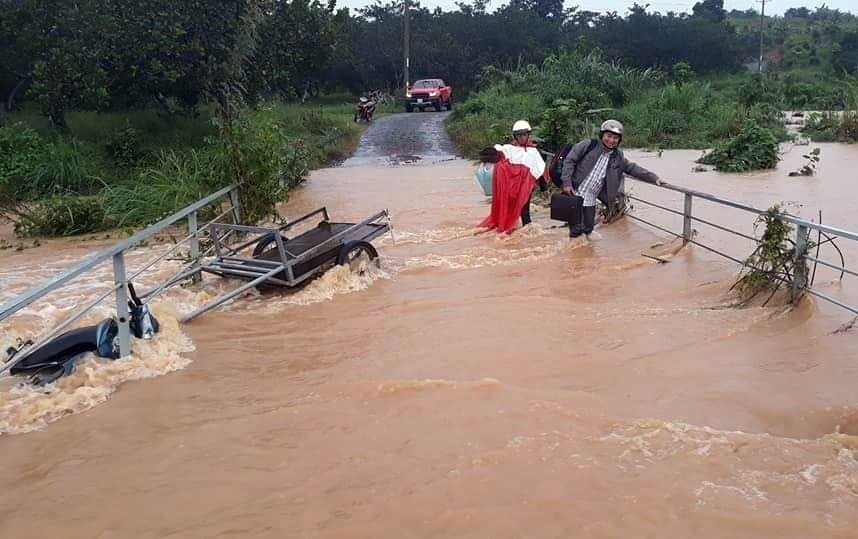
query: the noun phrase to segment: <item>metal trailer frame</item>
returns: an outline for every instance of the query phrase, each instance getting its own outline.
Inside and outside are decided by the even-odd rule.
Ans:
[[[274,285],[284,287],[296,287],[331,267],[351,249],[364,247],[372,240],[391,230],[389,211],[385,209],[357,223],[332,222],[325,206],[321,207],[279,227],[262,227],[223,223],[209,223],[210,236],[213,240],[214,256],[211,260],[200,265],[200,271],[226,277],[234,277],[250,281],[235,289],[222,295],[183,317],[181,321],[186,322],[218,306],[251,288],[261,285]],[[285,238],[283,234],[318,214],[322,218],[316,226],[292,238]],[[229,246],[221,240],[230,233],[249,235],[253,237],[236,246]],[[273,245],[263,253],[244,254],[244,252],[262,244]]]

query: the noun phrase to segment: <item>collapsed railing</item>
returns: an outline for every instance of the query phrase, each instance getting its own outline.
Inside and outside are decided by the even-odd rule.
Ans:
[[[101,263],[112,259],[114,282],[111,288],[77,310],[34,344],[27,348],[27,353],[0,366],[0,374],[15,366],[19,360],[39,349],[72,323],[79,319],[112,295],[115,299],[119,352],[120,358],[130,354],[129,299],[127,289],[127,284],[187,244],[189,265],[153,289],[138,295],[145,301],[158,295],[166,288],[183,280],[200,278],[200,260],[209,254],[213,246],[204,253],[200,253],[200,242],[203,232],[208,233],[210,225],[230,214],[235,225],[240,223],[240,216],[237,186],[231,185],[203,198],[107,249],[101,251],[45,282],[32,288],[0,306],[0,323],[25,307],[62,287],[74,279],[92,270]],[[160,255],[129,275],[126,268],[125,252],[183,220],[187,221],[187,235],[175,242]],[[212,206],[217,214],[201,227],[197,224],[199,212]],[[225,209],[224,202],[228,198]]]
[[[684,245],[690,243],[744,266],[748,266],[746,260],[738,258],[704,243],[697,236],[693,223],[699,223],[757,243],[759,239],[694,215],[693,210],[695,199],[705,200],[726,207],[732,208],[760,216],[767,215],[794,226],[795,265],[796,271],[791,280],[791,298],[795,299],[802,293],[807,293],[858,315],[858,307],[846,303],[812,288],[817,264],[834,270],[840,273],[840,280],[846,274],[858,277],[858,272],[846,268],[845,259],[841,250],[834,244],[834,240],[840,238],[858,242],[858,233],[806,220],[784,213],[773,213],[744,204],[706,193],[674,185],[664,184],[662,188],[683,194],[683,207],[681,211],[629,194],[625,195],[629,199],[682,217],[682,233],[676,232],[632,213],[627,213],[626,217],[681,239]],[[827,243],[833,244],[840,257],[840,265],[819,258],[819,247]],[[808,253],[809,240],[811,232],[817,232],[817,241],[813,242],[817,252],[813,256]],[[812,273],[808,276],[806,262],[814,263]]]

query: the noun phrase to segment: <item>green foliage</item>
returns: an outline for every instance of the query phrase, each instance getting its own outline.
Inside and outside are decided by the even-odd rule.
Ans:
[[[620,116],[630,127],[624,137],[624,144],[640,147],[675,148],[704,148],[738,132],[743,118],[743,110],[715,91],[709,83],[693,81],[679,86],[670,84],[645,93],[623,110]]]
[[[96,148],[82,143],[73,138],[63,138],[47,146],[36,173],[31,179],[38,197],[53,194],[75,194],[86,195],[96,193],[103,184],[103,176],[108,173],[104,169],[102,159]]]
[[[778,151],[778,140],[772,132],[754,122],[748,122],[737,136],[717,146],[698,161],[703,164],[714,165],[716,170],[730,172],[740,172],[774,168],[779,160]]]
[[[454,109],[447,124],[447,129],[452,138],[464,155],[476,156],[480,150],[492,144],[506,142],[511,139],[511,127],[517,119],[526,119],[535,125],[543,109],[543,101],[533,93],[523,94],[514,92],[510,87],[510,83],[503,83],[477,93],[474,97]],[[473,99],[480,105],[476,107],[468,105]]]
[[[17,234],[23,236],[68,236],[106,229],[105,214],[102,200],[98,197],[92,197],[68,195],[58,195],[41,200],[37,205],[33,205],[15,222],[14,229]]]
[[[65,114],[68,109],[77,106],[97,108],[105,104],[108,97],[107,83],[108,75],[105,67],[99,60],[104,51],[103,44],[104,29],[109,25],[109,18],[95,2],[77,2],[70,0],[58,0],[50,3],[38,2],[18,3],[17,8],[23,12],[17,14],[22,24],[16,30],[16,44],[21,44],[24,54],[31,55],[32,65],[30,73],[32,80],[28,93],[39,103],[44,114],[48,116],[57,129],[67,128]]]
[[[281,177],[285,164],[288,139],[269,115],[259,115],[251,122],[246,114],[235,120],[230,129],[223,129],[219,138],[212,141],[216,159],[216,180],[221,185],[236,183],[240,184],[240,202],[243,221],[253,223],[269,218],[276,217],[276,203],[283,199],[286,191],[286,186]]]
[[[38,195],[31,180],[37,173],[40,163],[45,152],[46,144],[36,132],[20,123],[16,123],[6,126],[0,127],[0,202],[0,211],[7,211],[15,206],[20,200],[29,200]]]
[[[32,129],[18,122],[5,127],[0,127],[0,191],[3,201],[0,205],[0,211],[11,211],[19,203],[57,194],[88,194],[98,189],[102,182],[99,172],[99,157],[74,139],[60,140],[54,143],[47,143]]]
[[[660,71],[630,69],[606,60],[597,52],[584,55],[568,53],[550,57],[539,67],[530,65],[511,71],[488,68],[483,71],[484,84],[492,83],[461,103],[447,126],[464,154],[472,156],[488,144],[505,140],[505,125],[518,117],[529,119],[534,124],[536,133],[546,150],[553,150],[563,143],[593,136],[602,120],[613,117],[625,123],[624,145],[633,147],[668,148],[709,148],[726,139],[737,136],[749,121],[764,127],[780,139],[787,139],[779,118],[780,111],[773,103],[749,99],[747,105],[737,104],[734,96],[740,83],[756,89],[761,82],[750,77],[739,79],[726,89],[717,89],[711,82],[690,80],[678,85],[674,79],[668,84]],[[675,73],[682,78],[691,76],[680,63]],[[625,103],[619,110],[613,107],[614,103]]]
[[[151,113],[107,114],[74,113],[69,117],[76,120],[66,134],[52,137],[55,142],[48,142],[33,129],[19,122],[0,128],[0,214],[19,223],[19,233],[52,235],[86,232],[108,226],[138,226],[152,223],[222,186],[241,180],[246,181],[242,202],[242,215],[249,223],[272,215],[275,204],[312,169],[330,161],[339,159],[356,145],[361,129],[351,121],[353,103],[325,107],[275,104],[271,103],[246,111],[222,137],[202,119],[166,117]],[[104,211],[86,222],[76,211],[83,203],[69,193],[99,194],[83,201],[98,200]],[[134,157],[135,168],[114,169],[117,156]],[[95,135],[113,130],[106,145]],[[74,138],[80,134],[96,140],[89,142]],[[38,199],[51,199],[43,209]],[[137,160],[138,152],[146,152],[146,159]],[[69,216],[70,221],[58,221],[62,216]],[[30,122],[34,118],[23,115]]]
[[[580,130],[581,124],[579,117],[583,112],[582,107],[573,99],[557,99],[542,113],[536,134],[551,151],[555,151],[568,142],[568,133],[576,129]]]
[[[554,148],[560,144],[592,135],[615,103],[625,103],[638,93],[661,80],[662,74],[656,70],[642,70],[626,68],[617,63],[608,61],[599,52],[591,52],[585,55],[571,53],[549,56],[541,66],[527,65],[512,71],[503,71],[492,67],[482,70],[481,81],[486,87],[472,95],[454,111],[448,125],[448,130],[464,154],[474,156],[487,145],[508,140],[511,124],[518,119],[528,119],[534,126],[537,135],[547,147]]]
[[[694,78],[694,74],[690,65],[684,61],[679,61],[674,64],[671,69],[671,81],[678,87],[680,87]]]
[[[140,135],[138,130],[128,121],[124,126],[113,131],[109,140],[105,146],[105,150],[117,167],[124,168],[132,168],[137,165],[144,155],[141,145]]]
[[[750,78],[740,85],[737,92],[740,103],[746,106],[751,106],[761,103],[771,103],[777,101],[777,94],[772,85],[770,84],[768,79],[758,74],[754,74]]]
[[[852,143],[858,141],[858,113],[851,111],[835,112],[829,111],[822,113],[812,113],[806,119],[802,132],[810,137],[812,140],[822,142],[845,142]]]
[[[170,149],[163,149],[156,154],[153,164],[140,170],[133,181],[106,186],[103,192],[104,205],[107,223],[114,227],[138,226],[152,224],[215,190],[215,185],[212,180],[216,170],[214,155],[209,152],[196,150],[178,151]]]
[[[316,0],[295,2],[273,2],[273,8],[269,15],[261,19],[259,30],[260,41],[255,56],[254,67],[249,74],[251,83],[256,89],[258,94],[291,98],[302,97],[304,82],[315,76],[320,66],[325,65],[336,42],[336,27],[331,8]]]
[[[803,280],[807,274],[806,267],[796,266],[796,247],[792,239],[793,227],[781,218],[785,213],[781,204],[775,204],[759,217],[755,223],[755,230],[763,226],[763,231],[753,252],[745,260],[740,276],[731,288],[737,291],[743,304],[747,303],[762,292],[770,291],[770,295],[763,304],[764,306],[783,284],[792,287],[794,279]],[[806,249],[812,248],[812,243],[808,239]],[[806,263],[801,261],[802,266]]]

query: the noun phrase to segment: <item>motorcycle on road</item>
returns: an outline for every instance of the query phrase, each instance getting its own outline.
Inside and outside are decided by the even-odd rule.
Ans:
[[[376,108],[376,102],[365,97],[360,97],[358,104],[357,103],[354,118],[354,122],[358,122],[362,120],[368,123],[372,121],[372,117]]]

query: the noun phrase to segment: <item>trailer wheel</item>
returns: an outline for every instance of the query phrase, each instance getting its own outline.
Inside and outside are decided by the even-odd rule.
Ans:
[[[369,242],[360,240],[349,242],[342,246],[338,253],[336,263],[338,265],[350,265],[353,269],[357,269],[356,266],[362,258],[366,257],[371,261],[378,265],[378,254],[376,249]]]
[[[253,250],[252,255],[255,258],[260,256],[272,249],[277,249],[277,247],[274,232],[270,232],[263,235],[259,240]],[[285,235],[281,235],[282,240],[284,243],[288,241],[288,239]]]

